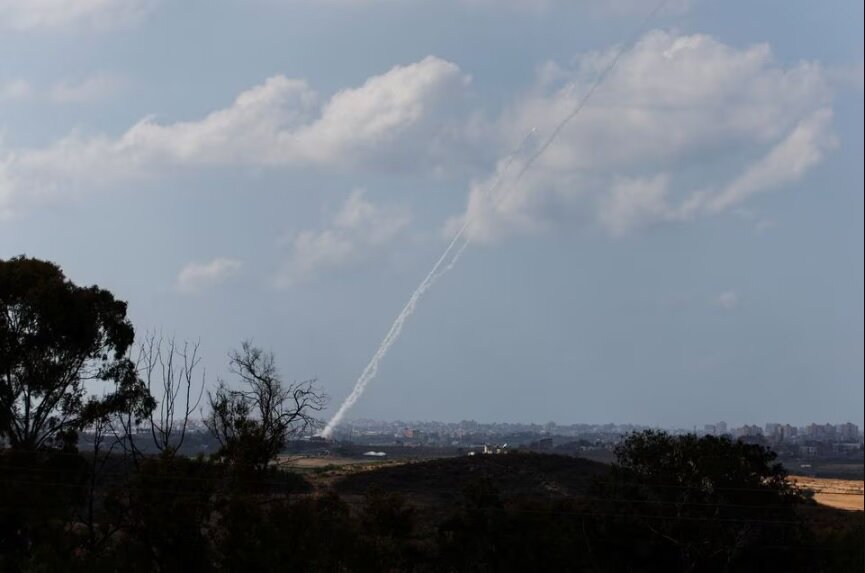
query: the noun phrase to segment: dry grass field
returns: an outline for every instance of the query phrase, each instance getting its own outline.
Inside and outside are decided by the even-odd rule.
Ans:
[[[375,466],[388,461],[375,458],[357,458],[333,456],[280,456],[277,463],[282,467],[298,471],[309,470],[314,470],[324,468],[337,468],[345,466],[365,465]]]
[[[406,460],[327,456],[281,456],[278,462],[280,466],[303,474],[318,489],[329,486],[347,476],[371,470],[403,465],[410,462]],[[833,508],[854,511],[863,511],[865,507],[865,482],[858,480],[833,479],[801,476],[791,476],[790,479],[802,487],[814,491],[814,499],[820,504]]]
[[[814,498],[818,503],[838,509],[857,511],[863,511],[865,502],[865,492],[863,488],[865,484],[862,480],[848,480],[795,476],[790,477],[798,486],[815,491]]]
[[[277,461],[279,467],[301,474],[313,486],[314,490],[319,492],[328,490],[334,482],[355,473],[368,471],[379,468],[406,463],[405,460],[393,460],[374,458],[361,458],[334,456],[280,456]]]

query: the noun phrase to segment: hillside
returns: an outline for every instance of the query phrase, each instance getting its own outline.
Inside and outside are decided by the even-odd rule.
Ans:
[[[459,496],[467,485],[483,478],[491,480],[503,495],[522,495],[565,496],[578,494],[584,492],[594,477],[606,472],[607,465],[580,458],[557,455],[529,453],[513,453],[505,455],[481,455],[436,459],[379,468],[349,475],[333,484],[339,493],[358,494],[374,489],[405,494],[433,495],[439,497]]]

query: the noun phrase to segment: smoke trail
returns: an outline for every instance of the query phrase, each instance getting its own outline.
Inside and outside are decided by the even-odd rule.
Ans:
[[[414,312],[418,302],[425,292],[442,276],[451,269],[468,244],[467,240],[457,249],[456,254],[442,270],[442,265],[447,261],[455,247],[459,244],[470,224],[470,220],[467,216],[461,226],[433,267],[416,289],[393,323],[390,329],[358,379],[352,391],[321,432],[322,437],[330,437],[335,427],[338,426],[347,411],[351,409],[362,394],[370,380],[374,378],[378,370],[379,363],[387,353],[393,343],[399,336],[405,322]],[[494,194],[503,181],[507,170],[535,132],[534,127],[518,146],[510,153],[500,171],[499,175],[486,192]]]
[[[377,374],[379,364],[400,334],[406,320],[413,314],[420,299],[438,279],[452,269],[468,246],[468,239],[461,243],[447,265],[442,268],[456,246],[462,239],[471,222],[470,218],[466,216],[460,228],[433,267],[416,289],[393,323],[384,339],[356,382],[352,391],[322,431],[321,436],[329,438],[347,413],[361,396],[370,380]],[[616,65],[623,54],[637,39],[647,24],[662,7],[666,4],[667,0],[661,0],[645,17],[628,42],[622,45],[607,66],[603,69],[584,96],[569,114],[560,121],[546,139],[528,159],[513,179],[514,184],[520,181],[523,176],[546,151],[558,136],[564,127],[580,113],[588,100]],[[535,131],[534,127],[523,141],[508,157],[498,176],[488,190],[489,195],[493,195],[501,184],[509,167]]]

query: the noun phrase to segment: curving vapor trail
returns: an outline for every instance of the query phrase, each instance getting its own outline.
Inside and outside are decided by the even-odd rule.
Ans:
[[[467,247],[470,241],[463,238],[472,221],[467,215],[461,226],[443,253],[429,272],[413,293],[395,320],[373,356],[356,382],[352,391],[321,432],[322,437],[329,438],[347,413],[352,408],[363,393],[367,385],[376,375],[381,361],[399,336],[406,321],[414,312],[419,301],[438,279],[452,269]],[[607,66],[603,69],[584,96],[575,106],[571,112],[561,120],[538,148],[527,159],[513,179],[514,184],[520,181],[523,176],[548,149],[568,123],[572,121],[582,110],[587,102],[616,65],[621,57],[636,40],[651,19],[666,4],[667,0],[661,0],[645,17],[629,41],[621,46]],[[487,190],[487,194],[494,195],[503,182],[508,169],[526,145],[535,131],[534,127],[518,146],[508,156],[497,177]]]

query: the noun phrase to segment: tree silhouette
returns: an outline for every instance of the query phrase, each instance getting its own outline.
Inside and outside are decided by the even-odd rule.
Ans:
[[[594,492],[598,499],[594,513],[604,517],[597,520],[597,547],[611,559],[607,565],[613,569],[631,570],[646,559],[653,563],[651,571],[763,571],[768,570],[811,571],[814,564],[804,557],[803,547],[810,543],[794,508],[805,500],[798,489],[786,479],[786,473],[781,464],[775,463],[776,454],[763,446],[710,436],[699,438],[695,435],[673,436],[662,431],[649,430],[631,435],[616,447],[617,463],[613,465],[609,476],[599,481]]]
[[[135,373],[135,365],[124,356],[134,339],[134,330],[126,315],[127,303],[115,299],[109,291],[95,287],[79,287],[67,279],[61,269],[54,263],[22,256],[0,262],[0,433],[16,449],[35,450],[49,446],[75,447],[78,431],[112,411],[136,409],[128,402],[136,400],[142,410],[152,407],[152,400]],[[87,397],[85,382],[113,382],[116,390],[101,400]]]
[[[324,407],[327,397],[316,390],[313,380],[284,385],[277,371],[273,354],[265,352],[245,341],[240,351],[233,351],[230,355],[230,369],[239,379],[239,388],[233,390],[222,380],[214,393],[209,393],[210,413],[205,423],[220,443],[220,456],[237,467],[262,472],[282,449],[289,437],[301,434],[316,422],[314,415]]]
[[[157,449],[161,452],[173,455],[182,447],[191,415],[198,407],[202,399],[205,385],[205,373],[201,370],[200,381],[196,382],[198,375],[196,371],[202,359],[199,354],[200,342],[178,342],[173,336],[166,338],[148,332],[139,347],[137,362],[138,368],[149,391],[156,387],[161,391],[162,398],[150,414],[149,419],[152,440]],[[127,430],[133,450],[132,432]]]

